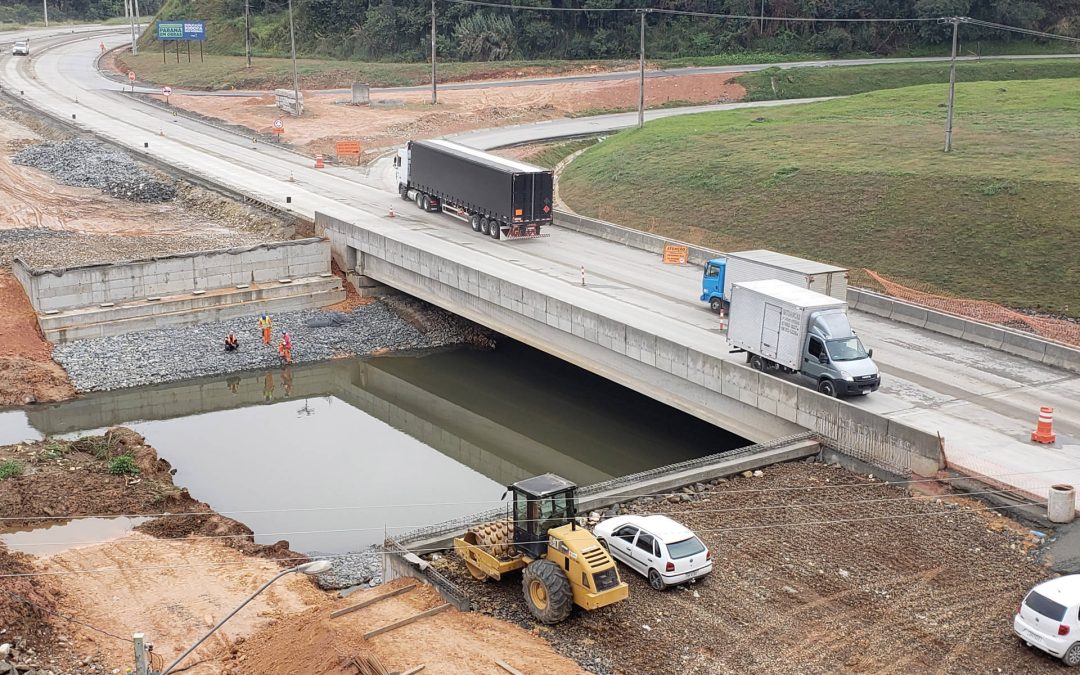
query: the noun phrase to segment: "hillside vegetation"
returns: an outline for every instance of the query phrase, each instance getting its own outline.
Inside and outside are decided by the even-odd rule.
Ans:
[[[560,181],[561,196],[575,211],[730,251],[762,247],[856,268],[867,267],[899,281],[921,283],[967,297],[1078,315],[1080,227],[1080,79],[958,84],[954,152],[942,153],[946,89],[935,85],[880,91],[813,105],[692,115],[656,121],[639,130],[624,132],[593,147],[572,163]]]
[[[438,52],[444,60],[483,61],[550,59],[609,59],[636,58],[638,50],[638,17],[630,11],[601,13],[523,11],[439,1],[437,15]],[[950,29],[933,20],[919,23],[858,23],[765,22],[763,30],[756,21],[652,14],[647,19],[647,46],[649,58],[693,57],[754,51],[788,54],[799,52],[825,54],[921,52],[931,47],[940,53],[950,39]],[[303,55],[339,59],[421,61],[429,56],[430,0],[294,0],[297,46]],[[831,18],[884,17],[926,18],[961,15],[1032,29],[1080,35],[1080,7],[1072,0],[854,0],[827,4],[815,0],[790,0],[765,6],[768,16]],[[165,0],[158,18],[208,20],[208,48],[216,53],[239,54],[244,49],[244,0]],[[611,8],[631,10],[642,6],[737,15],[758,15],[761,5],[755,0],[674,0],[661,4],[636,0],[526,0],[518,4],[564,8]],[[288,54],[289,38],[286,3],[281,0],[249,0],[253,19],[253,46],[257,54],[275,56]],[[961,32],[965,50],[984,40],[1009,40],[1010,34],[965,25]],[[143,37],[144,47],[154,45],[152,32]]]

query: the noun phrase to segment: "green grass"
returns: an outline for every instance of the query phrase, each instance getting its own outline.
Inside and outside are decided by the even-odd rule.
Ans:
[[[0,462],[0,480],[21,476],[23,472],[23,466],[18,462],[14,460],[9,460]]]
[[[740,75],[735,80],[746,89],[745,99],[750,101],[831,96],[843,96],[879,90],[948,82],[950,69],[947,63],[918,63],[790,69],[783,70],[775,68]],[[1080,77],[1080,59],[960,62],[957,66],[957,82],[1025,80]]]
[[[140,81],[151,82],[189,89],[264,89],[293,86],[292,66],[290,59],[269,57],[253,58],[252,69],[245,68],[245,57],[213,54],[204,54],[205,62],[200,62],[197,50],[192,55],[192,62],[188,64],[186,49],[182,48],[178,65],[175,51],[166,54],[166,63],[162,62],[161,51],[143,50],[136,58],[124,53],[118,60],[123,70],[135,70]],[[354,81],[367,83],[376,87],[409,86],[430,84],[430,65],[425,63],[392,63],[298,59],[297,69],[302,89],[312,89],[348,87]],[[457,62],[439,63],[439,82],[542,76],[581,71],[595,65],[597,70],[629,67],[633,63],[624,61],[526,61],[522,62]]]
[[[1080,315],[1075,293],[1080,286],[1080,198],[1080,79],[958,84],[954,152],[942,153],[946,87],[935,85],[881,91],[813,105],[701,114],[655,121],[641,130],[625,131],[590,149],[569,166],[559,185],[562,198],[579,212],[729,251],[762,247],[855,268],[870,268],[898,281],[921,283],[966,297]]]
[[[129,454],[122,454],[113,458],[108,461],[108,470],[110,474],[117,475],[138,475],[140,471],[133,456]]]
[[[560,162],[574,153],[592,146],[598,142],[598,138],[586,138],[560,143],[546,144],[522,159],[527,162],[546,168],[553,168]]]

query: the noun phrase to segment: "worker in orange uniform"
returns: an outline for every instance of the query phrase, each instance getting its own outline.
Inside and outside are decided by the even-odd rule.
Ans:
[[[272,320],[267,314],[263,314],[258,320],[258,324],[261,331],[264,345],[271,345],[272,327]]]
[[[279,345],[279,353],[287,364],[292,364],[292,359],[291,355],[292,347],[292,343],[291,338],[287,332],[284,332],[281,343]]]

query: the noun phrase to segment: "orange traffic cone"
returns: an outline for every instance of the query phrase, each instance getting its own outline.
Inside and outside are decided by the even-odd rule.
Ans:
[[[1036,431],[1032,432],[1031,441],[1046,444],[1053,444],[1056,440],[1056,434],[1053,433],[1053,407],[1041,406]]]
[[[324,158],[322,154],[316,154],[315,159],[314,167],[319,169],[324,168]]]
[[[722,306],[719,313],[720,327],[721,331],[727,331],[727,321],[724,308]]]
[[[388,215],[389,218],[394,218],[396,214],[395,213],[394,208],[390,207]]]

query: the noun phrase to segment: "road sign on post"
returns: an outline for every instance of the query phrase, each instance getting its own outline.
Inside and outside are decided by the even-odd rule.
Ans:
[[[134,84],[136,79],[136,75],[134,71],[129,70],[128,74],[128,78],[130,85],[132,88],[132,93],[134,93]]]
[[[170,86],[166,86],[162,88],[162,94],[166,99],[167,106],[169,103],[169,97],[171,96],[172,90]]]
[[[279,138],[284,132],[284,125],[282,119],[279,118],[274,121],[272,131],[275,134],[279,135]]]

